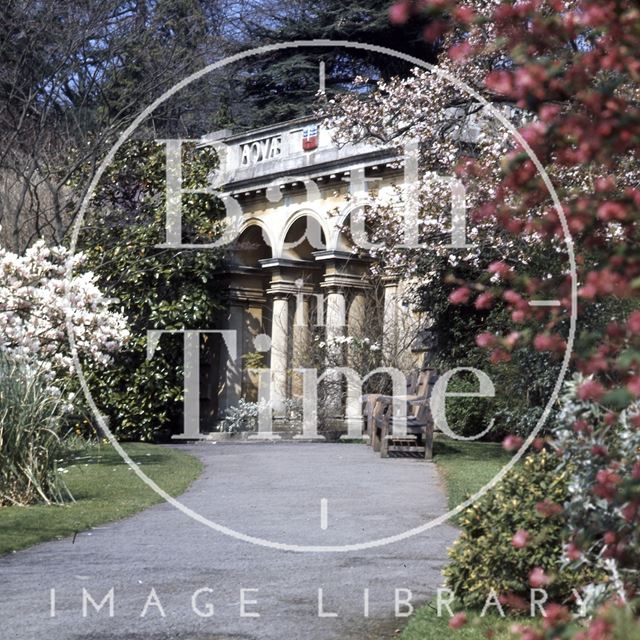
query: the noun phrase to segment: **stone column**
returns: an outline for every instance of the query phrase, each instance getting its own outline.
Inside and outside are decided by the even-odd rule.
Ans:
[[[340,291],[334,290],[330,290],[326,297],[327,304],[326,307],[326,318],[327,336],[332,335],[343,335],[345,326],[346,308],[345,295]]]
[[[349,327],[349,332],[353,331],[355,332],[362,331],[366,323],[366,295],[360,291],[354,295],[349,311],[348,323]]]
[[[397,349],[398,342],[399,300],[399,289],[397,280],[388,279],[384,283],[384,321],[382,347],[386,362],[393,366]]]
[[[309,324],[310,320],[310,292],[300,291],[296,295],[296,305],[294,317],[293,331],[292,368],[304,368],[310,366],[311,336],[311,332]],[[300,375],[293,373],[293,396],[301,395],[303,391],[302,379]]]
[[[256,353],[256,347],[254,343],[256,336],[262,332],[263,320],[263,310],[261,306],[255,306],[255,302],[246,309],[246,320],[242,352],[243,350],[243,354]],[[246,361],[243,364],[243,397],[249,401],[257,401],[258,387],[258,376],[254,373],[250,372]]]
[[[364,330],[366,323],[366,298],[363,292],[356,292],[353,296],[353,298],[349,307],[347,323],[347,335],[361,338],[365,336]],[[353,349],[349,348],[347,352],[347,360],[348,366],[353,366]]]
[[[345,334],[346,306],[344,295],[340,290],[330,289],[326,297],[326,324],[327,356],[327,366],[343,366],[342,355],[343,348],[341,344],[335,344],[335,340]],[[335,417],[343,417],[342,396],[340,390],[342,383],[342,376],[339,374],[329,375],[325,377],[330,390],[327,397],[327,406],[329,415]]]
[[[296,294],[296,306],[294,315],[293,336],[293,354],[295,366],[302,366],[306,361],[306,356],[308,353],[310,336],[311,332],[310,327],[310,298],[312,292],[302,291]]]
[[[364,331],[367,323],[366,312],[366,297],[363,291],[356,291],[353,296],[348,315],[348,335],[354,335],[358,337],[365,336]]]
[[[363,277],[366,271],[367,263],[357,258],[351,252],[329,250],[313,252],[315,260],[325,266],[324,279],[320,286],[325,293],[326,305],[326,337],[329,342],[345,334],[346,314],[346,305],[344,291],[354,288],[360,290],[364,283]],[[344,375],[326,376],[327,383],[325,387],[328,391],[334,390],[333,394],[328,393],[325,404],[327,416],[336,427],[339,422],[342,428],[345,424],[345,414],[342,401],[347,383]],[[342,344],[329,355],[327,365],[332,366],[344,367],[343,352]],[[358,423],[361,429],[361,418]]]
[[[229,309],[228,320],[227,326],[229,330],[236,331],[236,344],[237,356],[235,360],[230,360],[229,355],[223,347],[223,355],[220,359],[220,364],[222,371],[221,378],[224,382],[220,399],[220,414],[223,418],[226,410],[236,405],[241,397],[242,389],[242,345],[244,341],[244,316],[245,310],[243,306],[236,303],[232,303]]]
[[[288,295],[276,292],[273,303],[271,346],[271,365],[273,384],[272,394],[275,416],[282,416],[284,412],[284,400],[287,396],[287,374],[288,364],[287,352],[289,328]]]

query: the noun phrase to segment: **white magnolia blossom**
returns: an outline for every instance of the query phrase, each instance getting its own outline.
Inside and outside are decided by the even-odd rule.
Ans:
[[[473,152],[484,168],[484,174],[464,181],[466,214],[492,199],[501,174],[501,163],[506,154],[515,147],[510,135],[480,103],[469,99],[458,86],[429,71],[416,68],[409,77],[379,83],[373,92],[364,94],[357,92],[342,95],[325,103],[323,113],[326,124],[334,130],[337,143],[369,142],[396,148],[401,154],[406,143],[419,140],[419,172],[415,184],[382,189],[377,193],[372,193],[365,216],[371,223],[373,247],[369,253],[378,260],[377,267],[388,273],[392,271],[411,281],[416,275],[417,266],[414,251],[406,250],[403,221],[409,192],[417,201],[420,252],[426,249],[441,256],[453,266],[466,262],[477,266],[488,244],[505,256],[515,258],[518,251],[516,243],[507,236],[496,238],[494,221],[476,222],[467,217],[465,248],[451,250],[451,180],[459,179],[454,172],[459,161]],[[526,114],[501,106],[500,111],[518,127],[526,123]],[[465,68],[464,79],[468,80],[473,69]],[[450,68],[453,62],[444,59],[441,66]],[[459,77],[460,69],[449,69]]]
[[[336,336],[330,336],[325,340],[318,342],[317,346],[321,349],[326,349],[330,350],[333,348],[343,346],[341,345],[356,346],[364,350],[378,351],[382,348],[379,343],[372,341],[369,337],[360,338],[353,336],[338,335]],[[318,341],[318,336],[314,336],[314,340]]]
[[[97,364],[104,365],[110,361],[111,355],[127,340],[129,333],[124,315],[110,309],[112,302],[99,290],[92,272],[78,273],[85,259],[82,253],[73,254],[64,247],[47,247],[43,241],[38,241],[21,256],[0,247],[0,349],[18,361],[45,371],[52,379],[59,370],[71,370],[73,366],[67,333],[67,319],[72,323],[78,353]]]
[[[493,108],[520,132],[526,129],[525,138],[535,151],[537,137],[544,138],[545,124],[488,92],[483,80],[490,70],[506,67],[500,53],[490,44],[496,40],[492,20],[468,27],[464,33],[453,34],[451,44],[487,45],[481,53],[455,61],[444,52],[438,58],[437,71],[415,69],[408,76],[378,82],[373,89],[367,78],[356,78],[361,89],[343,94],[323,102],[319,113],[327,127],[334,131],[334,140],[339,145],[364,142],[403,152],[408,143],[419,143],[418,174],[415,186],[371,189],[370,205],[364,216],[371,228],[370,241],[377,245],[369,253],[378,260],[373,266],[374,272],[395,273],[409,283],[408,290],[418,275],[416,256],[428,249],[455,268],[467,264],[475,269],[486,262],[480,258],[491,255],[524,270],[532,255],[531,249],[542,242],[546,251],[567,257],[563,237],[543,238],[535,231],[535,224],[527,225],[527,233],[505,233],[491,216],[475,218],[472,214],[495,200],[497,188],[504,176],[504,166],[510,155],[520,151],[519,142],[494,114]],[[608,169],[591,163],[580,166],[565,166],[551,158],[543,159],[549,176],[561,200],[578,198],[593,192],[597,179],[609,173]],[[434,175],[460,179],[464,185],[467,217],[466,242],[470,247],[451,248],[451,190],[446,181],[433,179]],[[405,248],[403,219],[409,191],[417,195],[418,227],[421,247],[415,251]],[[552,205],[545,188],[539,202],[532,202],[522,223],[537,222],[547,217]],[[637,185],[640,175],[636,157],[632,159],[617,178],[617,191]],[[489,18],[499,0],[475,0],[473,4],[474,11]],[[603,222],[602,232],[611,241],[622,235],[621,226],[614,221]],[[468,174],[455,172],[456,166],[470,156],[482,170]],[[466,92],[462,85],[450,79],[459,79],[489,101],[491,109]],[[517,194],[506,195],[505,206],[516,205]],[[422,264],[419,275],[422,280],[435,276],[435,272],[425,272]],[[573,221],[572,232],[580,232],[579,221]]]

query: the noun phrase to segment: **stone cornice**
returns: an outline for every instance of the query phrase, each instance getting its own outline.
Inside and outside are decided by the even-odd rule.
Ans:
[[[294,179],[309,178],[313,180],[320,178],[327,178],[334,173],[340,173],[357,168],[366,168],[396,162],[399,158],[397,153],[382,149],[340,158],[337,152],[323,156],[318,156],[319,162],[303,164],[304,156],[296,155],[290,157],[292,163],[281,169],[274,161],[263,165],[269,164],[269,171],[251,172],[247,170],[238,170],[233,179],[222,186],[220,190],[231,195],[237,195],[245,192],[264,189],[279,179],[290,178]],[[395,168],[392,172],[398,172]]]
[[[311,269],[320,269],[319,265],[312,261],[302,260],[296,260],[285,258],[267,258],[259,260],[262,269],[302,269],[306,270]]]

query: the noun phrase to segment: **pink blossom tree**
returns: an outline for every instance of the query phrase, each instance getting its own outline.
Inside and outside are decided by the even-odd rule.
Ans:
[[[456,271],[449,300],[453,306],[503,314],[503,323],[478,332],[476,342],[494,364],[507,363],[524,348],[560,361],[567,348],[570,313],[578,314],[578,330],[570,361],[575,378],[563,398],[560,427],[552,444],[578,467],[573,499],[565,506],[568,524],[567,559],[578,562],[591,562],[606,570],[618,598],[629,599],[638,593],[640,503],[636,440],[640,422],[640,314],[638,300],[640,292],[640,169],[637,156],[640,144],[640,9],[629,0],[523,0],[471,0],[463,4],[451,0],[401,1],[390,7],[390,19],[399,24],[417,15],[425,18],[425,37],[441,45],[438,68],[460,79],[504,114],[519,129],[520,141],[490,124],[479,99],[470,97],[438,73],[417,70],[411,78],[381,84],[373,95],[357,93],[329,102],[324,111],[346,140],[376,139],[385,144],[401,144],[413,136],[421,140],[421,158],[431,170],[452,169],[467,186],[470,243],[481,247],[490,232],[500,250],[488,256],[473,248],[455,258],[473,268]],[[444,187],[419,175],[417,186],[423,236],[436,238],[449,228]],[[393,224],[384,224],[387,241],[378,251],[393,268],[419,281],[436,275],[418,266],[419,254],[399,248]],[[392,220],[407,193],[398,190],[397,197],[373,202],[374,218]],[[554,186],[559,207],[532,158],[532,151]],[[575,250],[576,274],[571,273],[568,259],[570,247]],[[557,300],[552,306],[530,305],[531,300]],[[540,258],[560,267],[547,274]],[[601,518],[583,517],[594,504]],[[450,251],[443,243],[438,250],[443,260]],[[559,625],[567,621],[563,612],[554,617]],[[471,128],[477,129],[471,140],[465,133]],[[622,445],[619,434],[631,434]]]

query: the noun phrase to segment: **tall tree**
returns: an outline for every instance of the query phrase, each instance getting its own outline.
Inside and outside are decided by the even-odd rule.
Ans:
[[[319,65],[322,60],[325,64],[326,88],[327,95],[352,89],[355,76],[363,76],[375,80],[409,73],[410,65],[396,58],[368,51],[343,48],[299,47],[275,52],[244,68],[241,77],[242,101],[244,107],[234,115],[241,126],[259,126],[310,114],[319,87]],[[417,57],[434,63],[437,46],[427,43],[422,36],[423,24],[416,21],[399,27],[389,22],[388,3],[384,0],[359,0],[354,3],[345,3],[338,0],[325,0],[311,4],[301,2],[289,3],[274,2],[239,18],[252,45],[283,43],[291,41],[329,39],[371,44],[385,47]]]
[[[39,236],[61,242],[78,212],[81,201],[97,163],[120,132],[142,108],[168,88],[215,57],[224,55],[222,19],[216,19],[220,3],[201,0],[61,0],[55,3],[10,0],[4,4],[0,25],[0,220],[4,245],[20,251]],[[184,136],[207,129],[208,107],[215,108],[215,100],[196,86],[165,105],[145,123],[147,135],[172,133]]]

